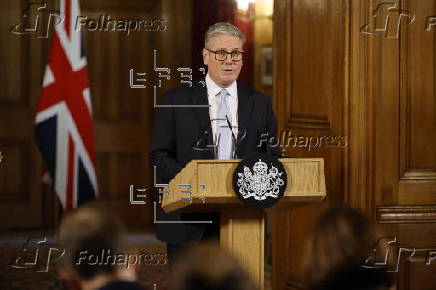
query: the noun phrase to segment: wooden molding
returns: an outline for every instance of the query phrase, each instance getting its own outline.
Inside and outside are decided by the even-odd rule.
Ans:
[[[370,109],[374,107],[374,95],[371,90],[370,78],[368,76],[369,72],[374,69],[370,60],[370,54],[374,48],[374,43],[367,37],[362,35],[360,28],[369,21],[369,15],[372,8],[367,1],[353,1],[350,5],[351,11],[349,15],[350,27],[350,48],[349,63],[350,67],[349,106],[349,137],[350,151],[348,167],[349,174],[348,183],[348,190],[345,197],[345,202],[355,207],[360,208],[369,215],[374,218],[375,196],[375,175],[371,174],[375,163],[374,146],[369,145],[375,138],[373,111]]]
[[[380,223],[436,223],[436,206],[432,206],[387,206],[377,207],[377,221]]]
[[[307,285],[306,284],[299,281],[297,281],[293,279],[289,278],[286,283],[285,289],[289,290],[300,289],[308,289]]]
[[[312,116],[296,114],[292,116],[291,116],[287,124],[288,128],[312,129],[329,130],[331,130],[331,124],[327,117],[317,116]]]
[[[422,169],[418,169],[406,168],[402,173],[401,180],[417,180],[415,179],[422,180],[436,180],[436,171],[429,169],[428,170]]]

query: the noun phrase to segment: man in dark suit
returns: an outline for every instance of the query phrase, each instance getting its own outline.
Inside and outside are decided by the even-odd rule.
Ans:
[[[165,93],[162,105],[168,105],[161,108],[155,126],[150,157],[152,165],[156,166],[157,178],[166,184],[193,159],[224,159],[243,158],[251,153],[267,151],[274,155],[280,156],[278,148],[262,148],[260,140],[276,136],[276,120],[269,97],[246,86],[237,81],[243,62],[243,44],[246,39],[236,26],[228,23],[218,23],[211,26],[205,34],[205,47],[202,52],[204,64],[209,68],[205,79],[193,83],[192,87],[184,86],[169,90]],[[219,216],[212,214],[173,214],[161,214],[161,219],[172,220],[212,220],[213,224],[175,223],[166,223],[158,224],[158,232],[157,237],[167,243],[168,256],[170,260],[178,250],[192,243],[211,236],[219,237]]]

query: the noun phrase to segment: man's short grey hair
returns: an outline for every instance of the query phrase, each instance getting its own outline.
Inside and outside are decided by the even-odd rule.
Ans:
[[[243,45],[245,41],[245,37],[243,33],[234,25],[227,22],[219,22],[209,27],[205,34],[205,48],[209,48],[210,40],[215,36],[221,34],[225,34],[234,36],[238,37],[241,41],[242,45]]]

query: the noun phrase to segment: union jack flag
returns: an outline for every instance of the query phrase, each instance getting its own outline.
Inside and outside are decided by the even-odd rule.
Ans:
[[[64,208],[68,210],[79,206],[85,202],[96,198],[98,192],[95,168],[96,160],[95,156],[92,114],[86,59],[82,50],[82,40],[80,31],[74,29],[75,21],[80,12],[78,0],[60,0],[60,13],[66,17],[63,22],[55,26],[48,63],[44,75],[42,92],[36,114],[36,135],[37,143],[51,179],[54,183],[54,187]]]

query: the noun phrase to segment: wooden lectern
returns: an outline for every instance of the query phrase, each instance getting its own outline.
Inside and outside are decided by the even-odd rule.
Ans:
[[[236,257],[249,273],[260,289],[264,289],[264,239],[265,215],[264,210],[247,208],[235,195],[232,182],[234,172],[240,160],[193,160],[180,172],[176,175],[170,183],[169,194],[163,196],[162,206],[165,212],[197,212],[212,211],[221,213],[220,244]],[[310,203],[322,201],[326,194],[324,171],[324,161],[320,158],[285,158],[279,159],[283,164],[287,173],[288,181],[287,187],[283,198],[270,209],[287,210]],[[186,194],[186,185],[190,185],[190,195]]]

